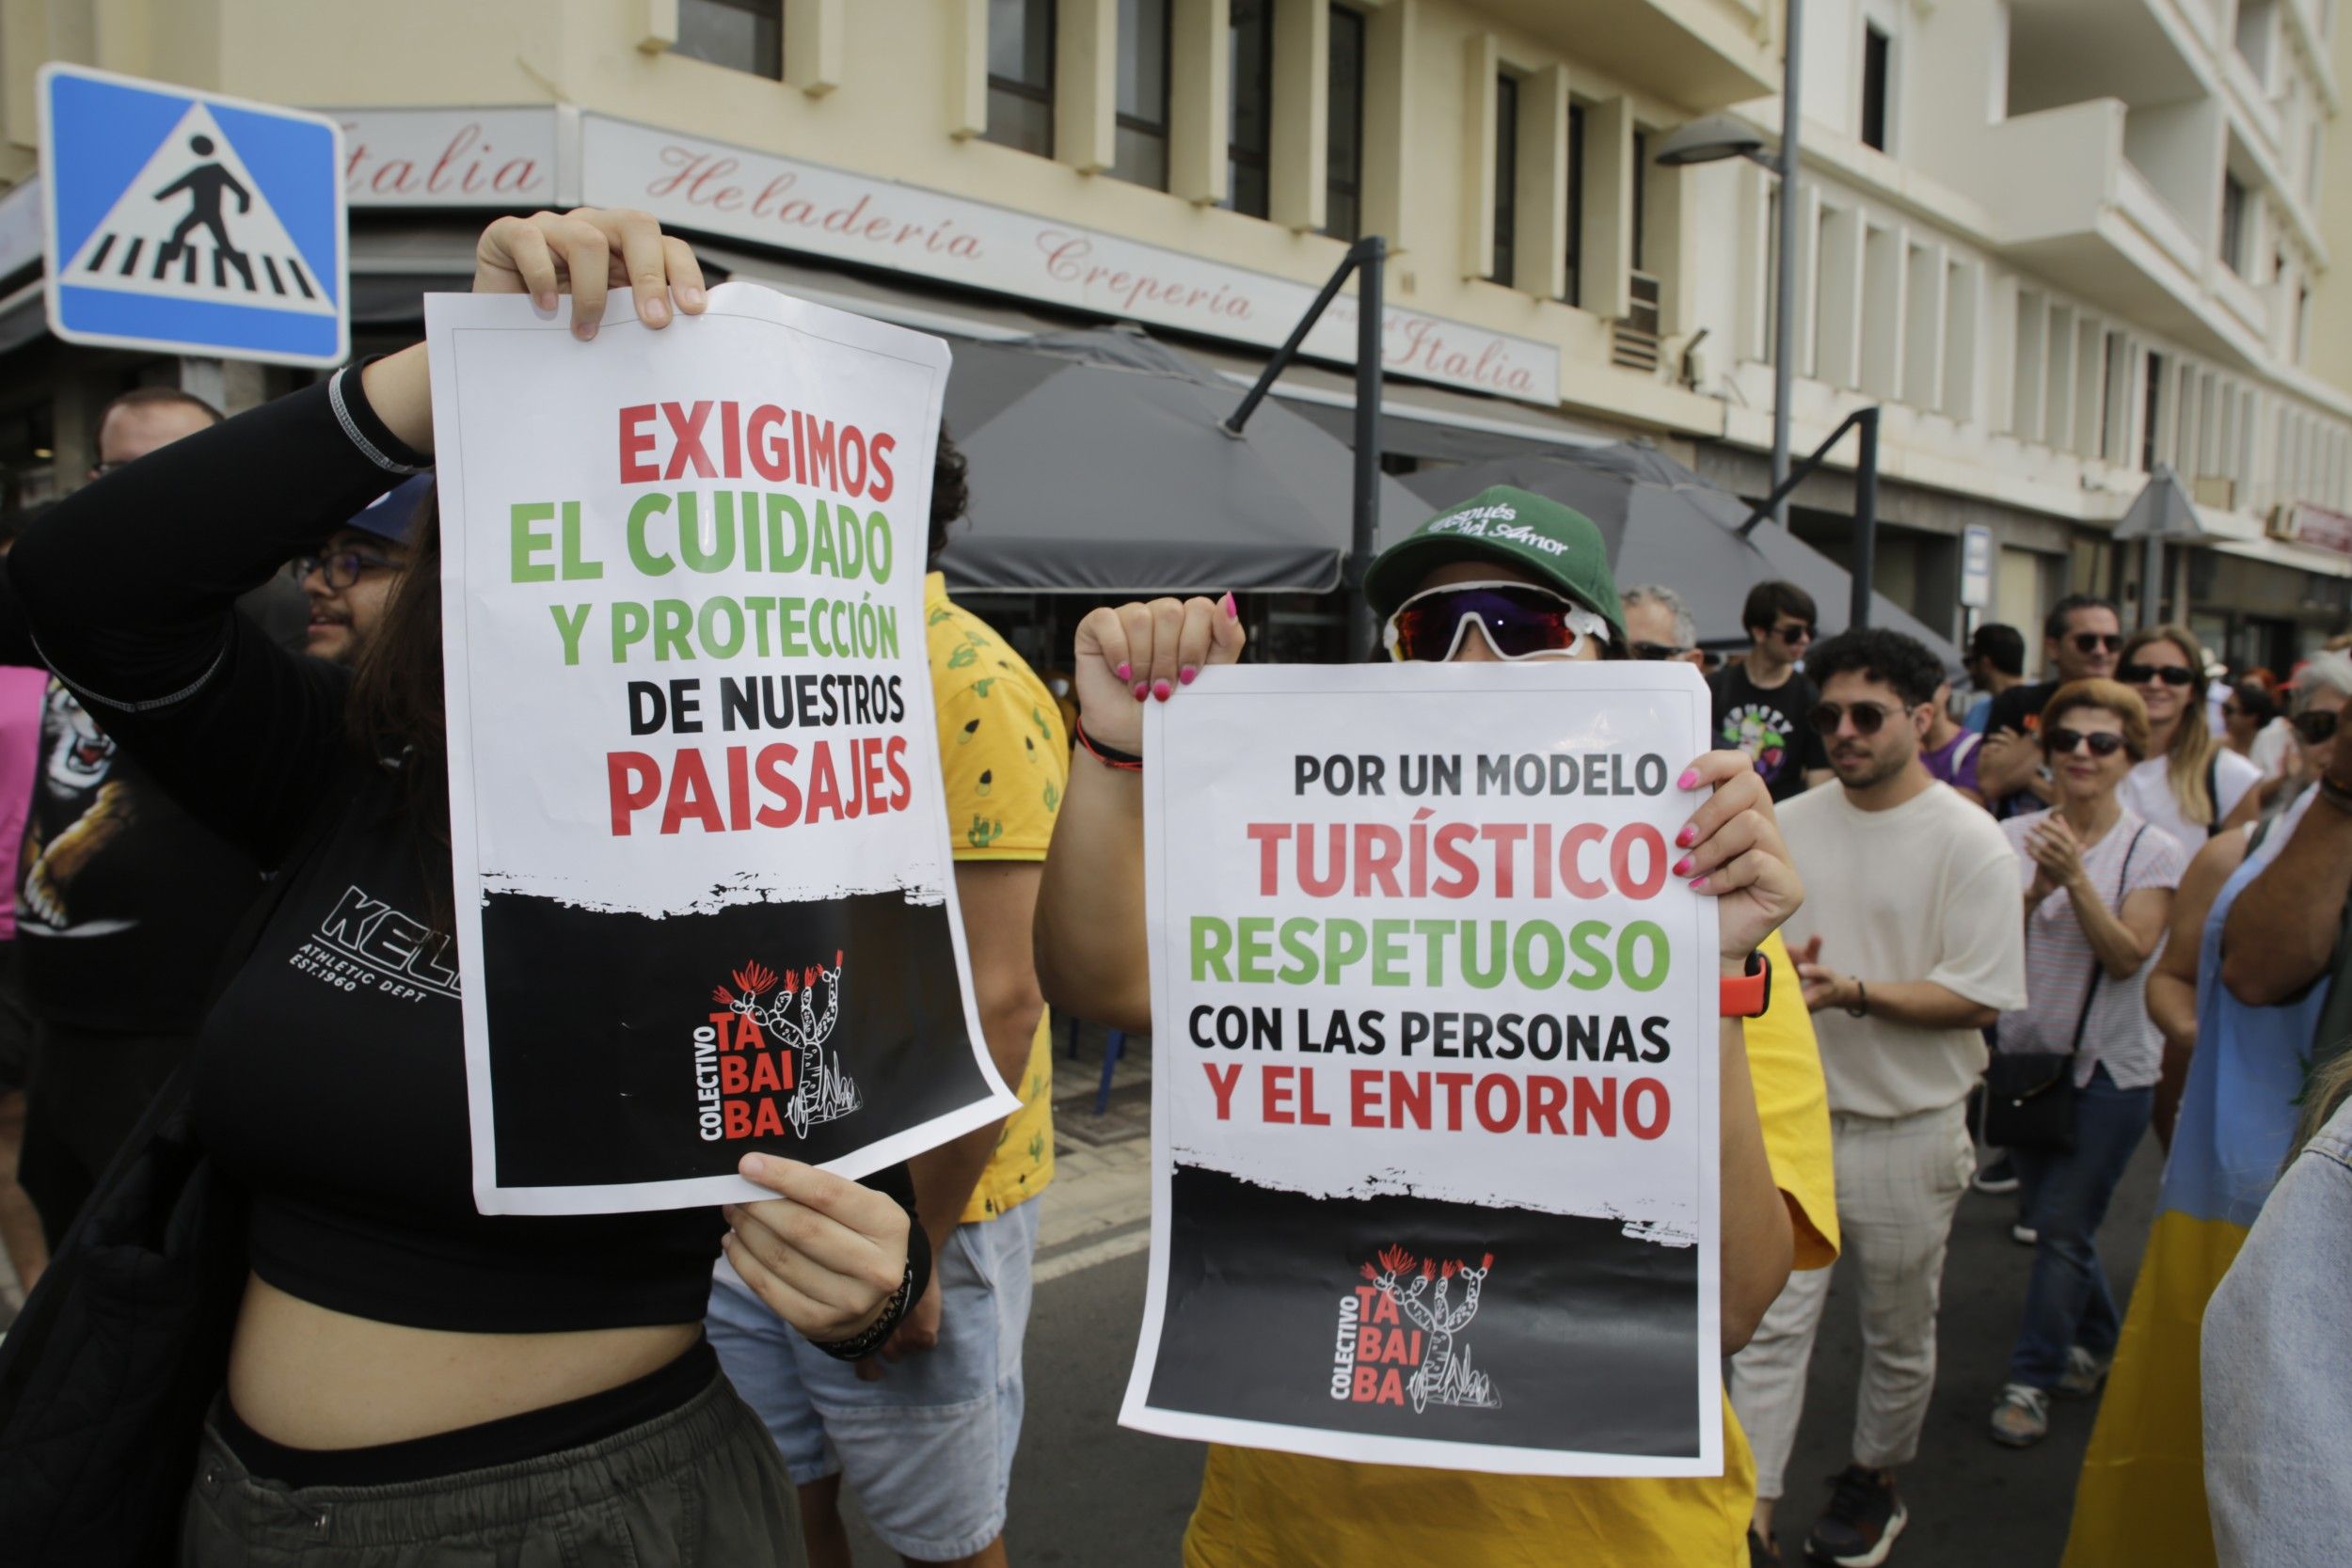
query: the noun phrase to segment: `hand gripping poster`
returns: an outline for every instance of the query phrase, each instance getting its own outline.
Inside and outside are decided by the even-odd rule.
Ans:
[[[1707,745],[1708,691],[1686,664],[1218,668],[1147,718],[1146,825],[1153,1050],[1153,1212],[1146,1320],[1120,1420],[1152,1433],[1376,1463],[1538,1475],[1704,1476],[1722,1472],[1717,1276],[1719,972],[1714,905],[1672,876],[1673,839],[1700,800],[1674,783]]]
[[[1006,1115],[1015,1105],[981,1046],[955,898],[921,610],[931,467],[949,354],[938,340],[733,282],[712,290],[707,312],[651,332],[619,293],[589,344],[522,296],[432,296],[427,320],[440,505],[453,854],[477,1204],[486,1213],[562,1213],[680,1207],[767,1196],[733,1173],[746,1151],[788,1155],[856,1177]]]

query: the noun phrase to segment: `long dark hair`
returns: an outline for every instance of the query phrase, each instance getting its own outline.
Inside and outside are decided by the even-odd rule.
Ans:
[[[402,780],[405,812],[420,836],[432,924],[446,931],[453,911],[449,854],[450,842],[441,610],[440,531],[437,488],[427,488],[409,530],[410,558],[393,590],[375,632],[358,662],[346,712],[348,735],[368,760],[397,770]]]

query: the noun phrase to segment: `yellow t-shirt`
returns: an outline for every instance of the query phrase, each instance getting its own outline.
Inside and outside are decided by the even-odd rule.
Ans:
[[[953,854],[958,862],[1043,862],[1068,780],[1071,752],[1054,699],[1029,666],[985,624],[947,597],[943,574],[931,573],[926,579],[927,635]],[[1024,1103],[1008,1120],[960,1223],[991,1220],[1044,1190],[1053,1173],[1051,1014],[1041,1014],[1022,1080],[1012,1085]]]
[[[1459,1568],[1746,1568],[1745,1533],[1756,1492],[1753,1455],[1726,1401],[1724,1413],[1725,1470],[1722,1478],[1633,1480],[1527,1478],[1348,1463],[1265,1450],[1213,1446],[1184,1548],[1186,1568],[1354,1568],[1361,1563],[1441,1563]],[[1773,969],[1771,1006],[1744,1034],[1768,1158],[1794,1221],[1797,1268],[1817,1270],[1835,1261],[1838,1242],[1825,1085],[1810,1022],[1787,950],[1776,933],[1764,948]]]

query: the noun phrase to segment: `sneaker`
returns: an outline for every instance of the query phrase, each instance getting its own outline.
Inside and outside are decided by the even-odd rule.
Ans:
[[[2003,1195],[2014,1193],[2019,1189],[2020,1180],[2008,1154],[2003,1151],[1977,1172],[1971,1183],[1977,1192],[1991,1195]]]
[[[1747,1535],[1749,1568],[1783,1568],[1783,1560],[1775,1539],[1769,1540],[1761,1536],[1751,1526]]]
[[[2039,1239],[2038,1229],[2021,1222],[2013,1224],[2010,1229],[2010,1238],[2019,1244],[2029,1247],[2037,1246]]]
[[[1907,1523],[1907,1512],[1897,1496],[1891,1473],[1851,1465],[1832,1480],[1834,1490],[1830,1503],[1815,1523],[1804,1545],[1807,1557],[1841,1568],[1875,1568],[1884,1562],[1894,1542]]]
[[[1991,1434],[1995,1442],[2013,1448],[2028,1448],[2047,1435],[2049,1401],[2046,1391],[2026,1385],[2011,1383],[2005,1386],[1990,1419]]]
[[[2069,1348],[2067,1370],[2061,1374],[2055,1390],[2062,1398],[2086,1398],[2095,1395],[2103,1385],[2109,1364],[2079,1345]]]

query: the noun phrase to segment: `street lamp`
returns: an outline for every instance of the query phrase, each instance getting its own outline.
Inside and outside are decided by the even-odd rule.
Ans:
[[[1663,139],[1653,161],[1663,166],[1682,166],[1742,156],[1778,174],[1780,182],[1773,347],[1774,386],[1771,465],[1772,488],[1776,494],[1787,480],[1789,465],[1790,347],[1800,155],[1800,83],[1802,0],[1786,0],[1783,124],[1779,153],[1767,152],[1761,134],[1729,116],[1712,116],[1681,126]],[[1773,507],[1774,522],[1787,525],[1785,496]]]

